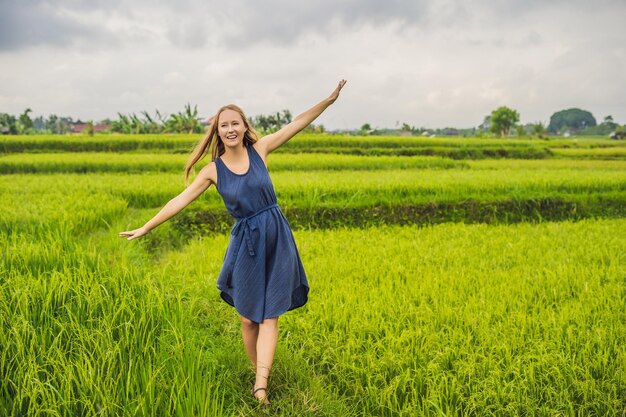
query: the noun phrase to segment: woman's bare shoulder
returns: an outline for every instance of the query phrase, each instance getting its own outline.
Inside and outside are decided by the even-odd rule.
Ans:
[[[204,180],[208,180],[211,184],[217,185],[217,170],[216,163],[215,161],[211,161],[206,165],[202,168],[198,174],[198,176],[204,179]]]

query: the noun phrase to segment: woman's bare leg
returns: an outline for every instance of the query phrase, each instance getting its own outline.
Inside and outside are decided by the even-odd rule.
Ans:
[[[267,384],[275,353],[278,337],[278,317],[266,319],[259,324],[258,337],[256,347],[257,360],[256,367],[256,374],[255,389],[263,387],[267,388]],[[261,400],[266,397],[267,390],[260,390],[254,395]]]
[[[240,315],[240,317],[242,324],[242,335],[247,355],[249,358],[256,372],[257,360],[257,342],[259,331],[259,324],[256,323]]]

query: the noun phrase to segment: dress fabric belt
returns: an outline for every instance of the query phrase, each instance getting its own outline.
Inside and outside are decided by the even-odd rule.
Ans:
[[[255,256],[255,249],[252,237],[252,231],[258,228],[256,216],[271,209],[279,207],[277,203],[274,203],[259,210],[249,216],[238,218],[231,231],[231,236],[236,237],[233,242],[234,243],[232,260],[229,268],[227,282],[227,287],[231,287],[232,274],[236,257],[242,244],[242,240],[245,239],[248,253],[251,256]]]

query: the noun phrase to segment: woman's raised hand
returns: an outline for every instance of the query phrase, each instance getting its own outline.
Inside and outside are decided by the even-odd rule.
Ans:
[[[143,227],[130,231],[126,231],[118,233],[120,237],[127,237],[127,240],[131,240],[142,236],[150,232]]]
[[[339,83],[335,90],[333,91],[329,97],[329,101],[332,103],[334,103],[338,97],[340,92],[344,85],[345,85],[346,81],[345,79],[342,79]]]

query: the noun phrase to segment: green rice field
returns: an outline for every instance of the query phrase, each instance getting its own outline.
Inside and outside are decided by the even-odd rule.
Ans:
[[[140,227],[185,188],[183,166],[199,135],[101,135],[0,137],[0,416],[626,416],[626,143],[590,138],[536,140],[469,138],[365,137],[298,135],[267,160],[279,202],[291,225],[311,288],[309,303],[279,319],[279,343],[269,382],[270,411],[258,411],[249,390],[254,377],[241,341],[240,322],[234,309],[222,301],[215,285],[233,221],[213,187],[180,213],[139,240],[119,239],[118,232]]]

